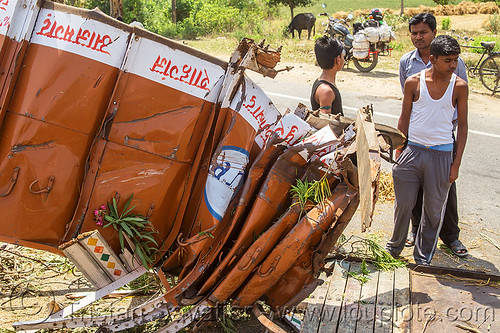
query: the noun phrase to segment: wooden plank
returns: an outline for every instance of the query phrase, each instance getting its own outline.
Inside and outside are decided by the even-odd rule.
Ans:
[[[394,271],[381,271],[379,274],[379,280],[377,292],[377,299],[375,312],[376,316],[375,318],[374,333],[392,333],[393,302],[394,273]]]
[[[374,331],[375,312],[377,297],[377,291],[379,275],[379,272],[374,265],[367,265],[367,268],[371,271],[368,275],[369,280],[361,286],[361,294],[359,302],[359,311],[358,315],[359,319],[356,324],[356,332],[365,333],[370,333]]]
[[[356,127],[357,131],[356,138],[356,151],[359,183],[360,211],[363,233],[371,224],[375,201],[374,200],[377,188],[373,185],[377,183],[381,162],[380,158],[378,141],[370,109],[364,108],[358,110],[356,121]]]
[[[318,329],[321,319],[321,315],[329,286],[331,280],[328,277],[325,272],[322,272],[319,277],[325,282],[316,288],[312,294],[303,301],[307,303],[307,308],[304,317],[301,329],[301,332],[308,333],[316,333]],[[328,263],[326,267],[334,265],[334,262]]]
[[[361,285],[359,281],[351,277],[348,277],[342,306],[341,311],[337,332],[341,333],[348,332],[355,332],[356,327],[356,323],[358,319],[358,303],[361,291]],[[349,272],[359,272],[361,268],[361,263],[351,263]]]
[[[335,331],[339,320],[343,298],[347,282],[347,275],[344,274],[344,271],[349,271],[350,263],[343,261],[337,261],[334,267],[333,273],[330,277],[330,283],[325,302],[319,327],[318,333],[330,333]]]
[[[410,271],[406,268],[397,268],[394,273],[394,300],[393,323],[393,333],[409,333],[411,328],[410,326],[411,318],[410,288]]]

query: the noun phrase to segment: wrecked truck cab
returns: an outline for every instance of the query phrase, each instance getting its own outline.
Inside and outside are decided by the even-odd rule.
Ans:
[[[340,128],[331,123],[317,128],[301,112],[281,114],[262,90],[244,74],[249,69],[273,78],[280,70],[274,68],[280,59],[280,50],[243,38],[227,63],[196,50],[143,30],[123,24],[101,13],[52,3],[21,0],[13,3],[10,27],[1,30],[2,67],[1,115],[3,120],[0,141],[0,217],[15,222],[0,224],[0,240],[66,255],[97,290],[89,297],[46,318],[14,324],[16,329],[30,329],[91,326],[118,330],[163,317],[185,305],[194,305],[192,312],[202,313],[219,302],[232,301],[235,306],[250,305],[263,298],[275,307],[294,305],[306,296],[303,291],[314,289],[324,259],[360,204],[365,226],[369,226],[376,198],[380,159],[379,145],[370,107],[359,110],[357,119]],[[165,294],[133,310],[138,315],[132,318],[122,314],[67,319],[71,313],[136,278],[148,269],[154,269],[167,289]],[[299,185],[297,180],[320,188],[312,198],[303,193],[293,199],[289,192]],[[189,320],[180,318],[164,327],[162,331],[175,331],[188,324]],[[177,282],[171,286],[167,275],[175,276]]]

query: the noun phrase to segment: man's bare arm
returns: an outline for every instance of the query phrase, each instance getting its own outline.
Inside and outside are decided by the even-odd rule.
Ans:
[[[412,106],[413,101],[417,86],[418,80],[414,75],[406,80],[404,88],[404,93],[402,107],[402,111],[398,123],[398,129],[406,136],[408,135],[408,131]]]
[[[454,182],[458,177],[459,169],[461,162],[467,139],[468,131],[468,87],[466,82],[462,80],[457,79],[457,83],[455,87],[456,91],[457,101],[456,107],[457,105],[458,124],[456,140],[456,152],[455,157],[452,164],[450,172],[450,183]]]
[[[398,128],[407,138],[408,134],[408,131],[413,100],[414,98],[415,92],[417,88],[418,79],[416,79],[416,76],[410,76],[405,82],[404,89],[404,93],[402,107],[402,111],[398,121]],[[396,157],[397,159],[402,151],[396,151]]]
[[[335,98],[335,94],[333,90],[327,85],[326,84],[322,84],[317,88],[315,96],[317,101],[320,106],[320,112],[326,113],[329,114],[331,113],[331,106]]]

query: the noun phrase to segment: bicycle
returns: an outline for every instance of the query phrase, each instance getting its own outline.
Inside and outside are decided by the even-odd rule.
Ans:
[[[480,41],[481,46],[461,45],[461,47],[477,49],[482,49],[483,53],[477,63],[473,66],[466,65],[469,77],[474,77],[478,75],[483,85],[494,94],[500,91],[500,52],[493,52],[496,43],[493,40],[492,42]],[[459,40],[463,40],[466,42],[474,41],[474,39],[466,36],[463,37],[457,34],[456,34],[453,29],[451,35]]]

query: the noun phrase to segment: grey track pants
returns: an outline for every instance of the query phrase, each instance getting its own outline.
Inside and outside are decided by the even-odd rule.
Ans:
[[[419,186],[423,187],[423,215],[416,235],[414,251],[414,259],[417,264],[430,264],[436,248],[438,237],[442,224],[448,192],[450,187],[449,177],[452,160],[452,152],[439,151],[416,146],[409,144],[402,153],[393,167],[393,173],[395,196],[394,228],[392,238],[387,244],[387,249],[394,254],[400,254],[404,247],[408,232],[412,210],[416,202]]]

